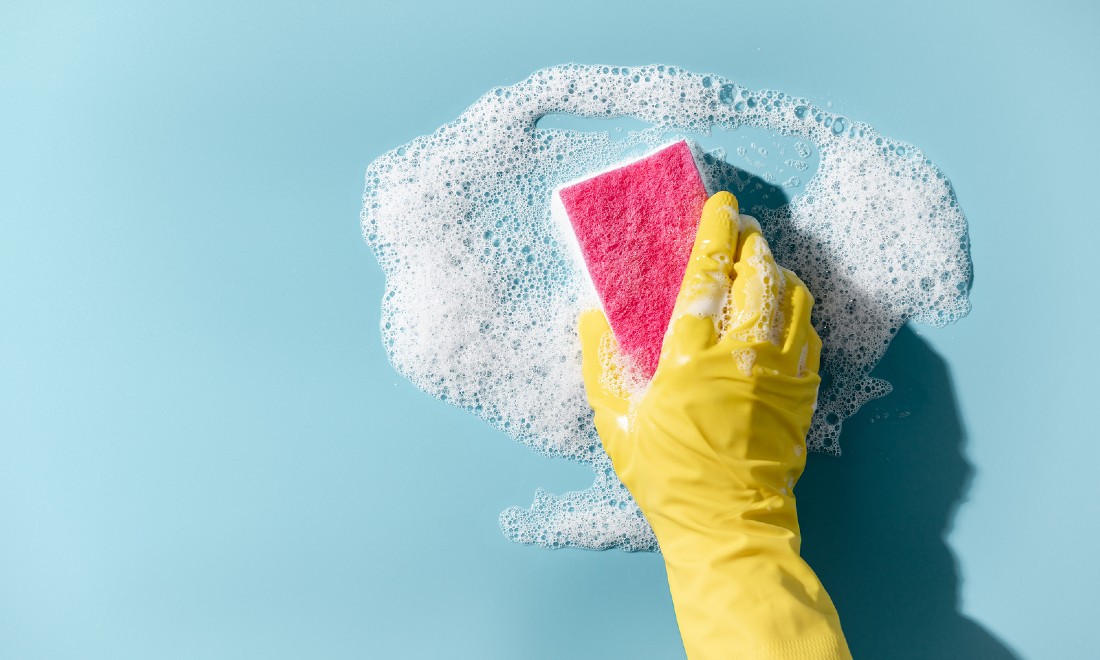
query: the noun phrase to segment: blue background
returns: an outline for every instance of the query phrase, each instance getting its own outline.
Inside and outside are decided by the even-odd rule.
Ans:
[[[806,554],[837,602],[854,653],[863,658],[1093,658],[1100,506],[1095,480],[1097,296],[1091,275],[1098,236],[1092,175],[1097,154],[1098,8],[1087,2],[596,3],[567,0],[551,4],[459,3],[3,3],[0,7],[0,656],[14,658],[558,658],[683,656],[659,556],[512,546],[496,527],[499,510],[529,503],[536,485],[557,492],[588,486],[587,468],[538,456],[469,415],[430,399],[396,376],[381,349],[377,325],[383,278],[357,227],[363,171],[375,156],[449,121],[491,86],[517,82],[537,68],[567,61],[632,65],[661,62],[801,95],[921,147],[950,177],[971,224],[974,312],[955,327],[903,330],[876,373],[894,381],[896,393],[870,404],[845,427],[842,459],[814,455],[799,490]]]

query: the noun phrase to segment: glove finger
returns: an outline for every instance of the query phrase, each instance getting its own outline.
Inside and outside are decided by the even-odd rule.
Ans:
[[[792,375],[798,375],[800,371],[804,371],[808,357],[808,336],[813,329],[810,318],[814,300],[807,287],[793,271],[780,266],[780,271],[785,282],[783,294],[783,302],[779,319],[783,326],[780,333],[782,361],[786,372]]]
[[[623,392],[614,390],[611,385],[618,380],[612,372],[616,369],[613,358],[618,349],[616,340],[605,315],[601,309],[588,309],[579,316],[578,327],[582,351],[582,374],[588,401],[598,416],[605,411],[617,415],[625,412],[628,404]]]
[[[822,347],[822,341],[812,324],[809,329],[804,366],[800,371],[799,376],[810,375],[820,375],[820,358]]]
[[[788,294],[785,298],[791,302],[785,313],[791,335],[797,334],[796,338],[788,336],[784,350],[795,353],[799,358],[797,375],[801,376],[808,375],[818,375],[820,370],[820,358],[822,342],[812,323],[812,311],[816,301],[803,281],[792,271],[781,268],[787,280]]]
[[[741,228],[734,267],[734,276],[730,295],[728,329],[725,335],[733,340],[754,343],[769,341],[779,344],[780,336],[777,320],[785,282],[756,220],[750,216],[741,216]]]
[[[704,206],[694,244],[663,345],[662,360],[666,354],[690,355],[713,345],[717,338],[718,325],[728,299],[738,228],[738,202],[731,193],[723,191],[711,196]]]

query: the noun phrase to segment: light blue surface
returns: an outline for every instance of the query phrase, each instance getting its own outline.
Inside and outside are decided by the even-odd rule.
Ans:
[[[667,4],[570,2],[490,8],[370,1],[340,4],[3,3],[0,19],[0,658],[448,658],[678,657],[682,652],[658,555],[544,550],[510,545],[496,526],[500,509],[529,503],[536,484],[558,492],[589,485],[585,467],[540,458],[466,414],[430,399],[392,373],[376,330],[383,279],[357,228],[363,170],[374,156],[448,121],[485,91],[557,62],[669,63],[807,97],[918,146],[949,176],[971,224],[974,312],[956,327],[903,333],[881,366],[898,391],[868,407],[845,428],[843,459],[814,456],[799,491],[807,555],[835,598],[857,658],[1092,658],[1100,508],[1096,478],[1096,293],[1091,272],[1098,235],[1090,167],[1097,154],[1098,9],[1086,2],[864,3],[698,3],[676,16]]]

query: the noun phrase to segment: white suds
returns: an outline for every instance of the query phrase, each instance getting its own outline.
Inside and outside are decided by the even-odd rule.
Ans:
[[[812,318],[824,344],[822,367],[825,378],[807,443],[810,449],[838,453],[841,423],[867,401],[890,391],[889,383],[867,376],[905,320],[943,326],[967,314],[970,270],[965,219],[943,174],[913,145],[886,138],[867,125],[828,112],[774,90],[751,91],[718,76],[695,74],[664,65],[629,67],[566,65],[545,69],[512,86],[493,89],[452,122],[376,159],[367,170],[361,228],[388,278],[382,306],[382,336],[393,367],[429,394],[471,411],[537,451],[590,463],[597,477],[591,489],[557,496],[538,490],[530,509],[511,508],[501,515],[502,529],[515,541],[557,547],[657,549],[651,529],[614,473],[596,434],[582,384],[576,324],[578,312],[599,305],[565,230],[550,219],[552,189],[685,133],[753,126],[798,139],[787,165],[807,177],[805,161],[816,147],[821,161],[802,191],[779,208],[743,208],[757,215],[778,263],[796,272],[817,299]],[[654,126],[617,141],[607,134],[536,128],[538,117],[552,113],[600,117],[633,116]],[[729,189],[740,198],[751,178],[720,157],[705,161],[707,187]],[[763,146],[741,154],[748,160],[768,158]]]

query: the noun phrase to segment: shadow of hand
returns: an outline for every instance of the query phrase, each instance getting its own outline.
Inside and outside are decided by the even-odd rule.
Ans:
[[[958,506],[964,500],[974,469],[964,456],[965,435],[946,363],[906,325],[901,329],[873,373],[895,385],[892,394],[871,403],[844,425],[843,459],[814,454],[797,488],[804,557],[819,575],[838,608],[851,649],[855,658],[926,659],[1011,659],[1019,657],[983,627],[959,611],[959,579],[957,563],[945,541]]]

